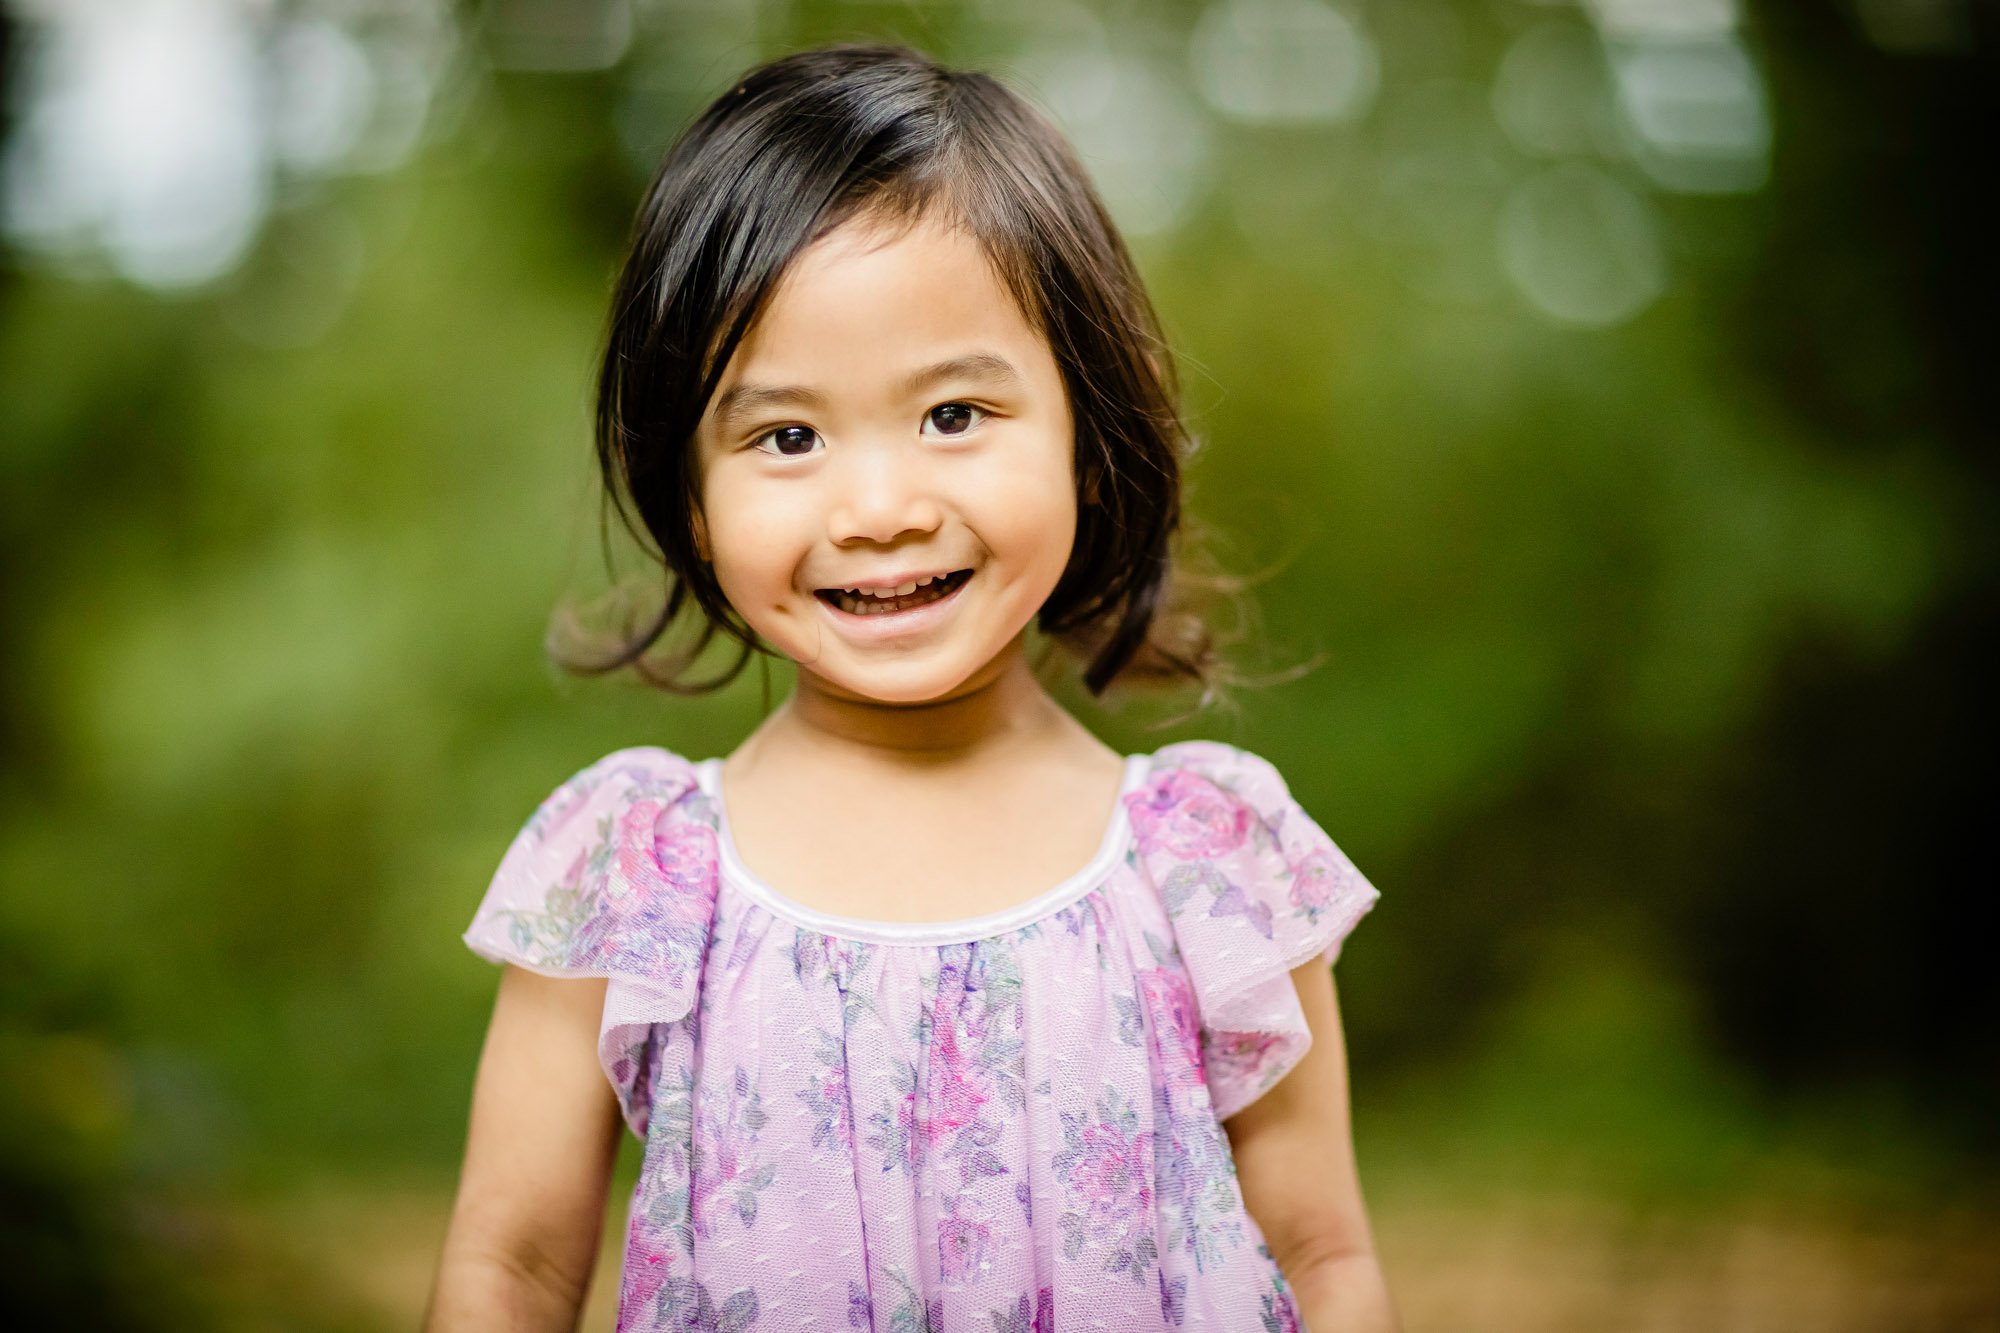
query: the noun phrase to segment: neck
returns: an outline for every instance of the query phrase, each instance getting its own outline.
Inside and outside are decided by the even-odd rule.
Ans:
[[[925,765],[970,759],[1060,726],[1070,720],[1034,677],[1018,640],[957,690],[940,699],[917,704],[888,704],[839,690],[804,670],[792,696],[761,731],[793,733],[792,740],[864,753],[876,759]]]

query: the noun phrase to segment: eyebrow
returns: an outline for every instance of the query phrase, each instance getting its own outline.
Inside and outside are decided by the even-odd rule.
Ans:
[[[908,374],[898,387],[904,396],[913,395],[938,383],[954,380],[982,380],[997,386],[1016,387],[1027,383],[1021,372],[1007,358],[991,352],[976,352],[935,363]],[[717,396],[714,419],[726,429],[763,409],[786,407],[825,409],[826,397],[818,391],[804,386],[764,385],[738,383]]]
[[[827,400],[818,391],[801,386],[770,386],[739,383],[722,392],[716,401],[715,420],[726,428],[763,409],[781,407],[796,407],[810,409],[824,409]]]
[[[903,380],[901,388],[904,395],[911,395],[938,383],[951,380],[982,380],[998,385],[1013,387],[1025,384],[1025,378],[1015,366],[1003,356],[989,352],[977,352],[939,362],[914,372]]]

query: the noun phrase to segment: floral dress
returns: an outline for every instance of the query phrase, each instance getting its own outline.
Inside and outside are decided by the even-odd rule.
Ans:
[[[617,751],[564,784],[536,812],[508,851],[465,939],[478,954],[550,975],[609,978],[598,1052],[632,1131],[644,1140],[643,1166],[630,1206],[619,1306],[620,1330],[868,1330],[873,1333],[1083,1333],[1087,1330],[1298,1330],[1297,1308],[1241,1197],[1221,1120],[1256,1099],[1300,1059],[1311,1038],[1288,970],[1337,949],[1377,895],[1260,758],[1214,743],[1187,743],[1129,759],[1120,800],[1097,856],[1066,883],[1004,912],[949,923],[879,923],[830,916],[800,906],[749,873],[735,853],[719,793],[719,761],[696,764],[658,748]]]

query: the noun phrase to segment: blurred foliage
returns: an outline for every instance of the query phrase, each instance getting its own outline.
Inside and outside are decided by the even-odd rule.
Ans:
[[[1989,962],[1995,451],[1983,380],[1994,361],[1993,44],[1919,57],[1875,46],[1843,5],[1760,5],[1743,26],[1771,107],[1769,183],[1744,193],[1676,194],[1598,149],[1591,170],[1646,207],[1667,263],[1658,299],[1598,328],[1556,321],[1510,285],[1494,236],[1513,188],[1546,168],[1495,127],[1488,86],[1524,32],[1583,19],[1553,4],[1397,0],[1368,7],[1380,84],[1366,113],[1328,124],[1244,125],[1199,109],[1182,55],[1201,6],[1109,2],[1099,10],[810,3],[757,9],[717,2],[641,5],[628,52],[603,70],[496,70],[517,4],[467,9],[426,140],[401,168],[293,181],[234,274],[167,294],[17,248],[0,275],[0,1179],[9,1269],[134,1310],[104,1264],[134,1224],[133,1199],[276,1187],[308,1170],[439,1171],[453,1162],[492,977],[456,940],[517,821],[570,771],[623,744],[726,753],[759,715],[759,674],[698,702],[557,679],[540,652],[550,606],[603,585],[585,413],[604,302],[644,172],[678,123],[758,56],[832,38],[889,37],[1030,78],[1065,41],[1141,63],[1207,139],[1171,219],[1133,240],[1178,348],[1198,436],[1190,504],[1224,562],[1264,577],[1248,666],[1321,665],[1162,732],[1147,700],[1077,707],[1124,749],[1209,734],[1264,752],[1385,894],[1341,967],[1367,1152],[1418,1162],[1463,1113],[1476,1143],[1615,1140],[1593,1179],[1729,1183],[1728,1164],[1777,1150],[1811,1107],[1876,1130],[1799,1141],[1873,1144],[1883,1170],[1927,1182],[1994,1144],[2000,989]]]

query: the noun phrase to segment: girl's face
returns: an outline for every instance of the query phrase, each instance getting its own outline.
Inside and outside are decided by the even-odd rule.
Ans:
[[[949,696],[1008,651],[1055,587],[1069,559],[1076,526],[1072,423],[1063,381],[1046,340],[1030,325],[974,238],[930,219],[891,228],[863,217],[802,252],[729,363],[696,433],[702,490],[699,539],[723,593],[749,626],[826,688],[885,703],[917,703]]]

